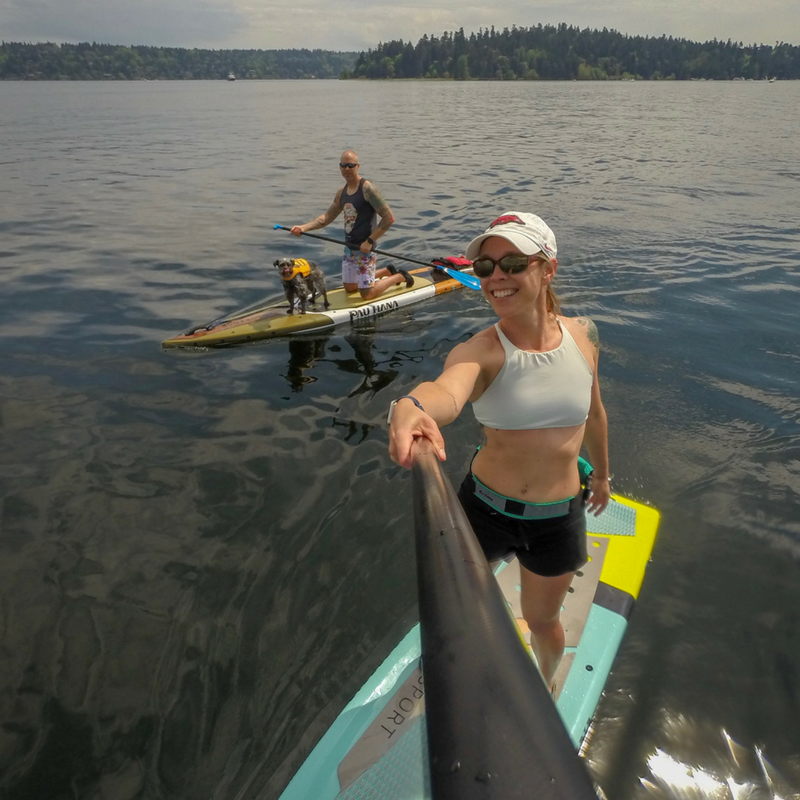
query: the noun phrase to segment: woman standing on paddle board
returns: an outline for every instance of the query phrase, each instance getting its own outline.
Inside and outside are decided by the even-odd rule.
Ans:
[[[564,651],[564,632],[558,616],[575,571],[587,562],[585,508],[598,514],[607,506],[610,496],[606,414],[601,399],[598,375],[599,341],[595,324],[587,318],[562,316],[552,284],[557,268],[555,234],[536,214],[508,212],[495,219],[466,249],[485,296],[501,320],[450,351],[440,377],[417,386],[412,393],[392,402],[389,413],[391,458],[406,469],[412,465],[412,444],[417,437],[430,440],[442,461],[446,456],[440,427],[454,421],[468,401],[485,432],[485,444],[478,449],[458,496],[490,563],[515,553],[521,566],[521,596],[523,615],[531,631],[531,643],[544,679],[550,686]],[[582,490],[577,458],[584,444],[595,471]]]

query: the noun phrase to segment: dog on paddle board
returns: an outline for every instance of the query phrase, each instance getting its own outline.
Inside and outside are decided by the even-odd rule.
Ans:
[[[295,307],[299,307],[301,314],[305,314],[308,300],[315,304],[318,295],[322,295],[325,309],[329,307],[325,277],[318,265],[313,260],[282,258],[274,261],[274,266],[278,269],[282,282],[285,295],[289,305],[288,314],[293,314]]]

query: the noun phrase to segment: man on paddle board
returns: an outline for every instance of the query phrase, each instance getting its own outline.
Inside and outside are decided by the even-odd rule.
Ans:
[[[357,155],[350,149],[342,153],[339,165],[341,173],[346,182],[345,186],[338,190],[330,207],[321,215],[308,223],[292,226],[291,233],[299,237],[305,232],[326,227],[344,211],[344,225],[346,246],[342,262],[342,281],[347,292],[359,291],[363,300],[374,300],[393,286],[404,283],[409,287],[413,285],[413,279],[405,270],[393,268],[377,270],[374,250],[378,239],[386,233],[394,222],[394,216],[389,206],[375,185],[359,175],[359,163]]]
[[[477,450],[458,497],[489,562],[495,562],[514,553],[520,563],[522,612],[531,632],[532,646],[545,682],[551,685],[566,644],[559,613],[575,572],[587,562],[585,509],[600,514],[610,497],[606,418],[598,380],[599,341],[595,324],[588,318],[562,316],[552,285],[557,269],[555,234],[539,216],[514,210],[498,217],[470,243],[465,253],[499,322],[455,347],[447,357],[441,376],[394,401],[390,409],[390,455],[397,464],[410,469],[414,439],[428,438],[443,461],[446,456],[440,426],[453,422],[469,401],[477,419],[484,427],[485,444]],[[580,475],[578,455],[584,445],[595,469],[590,478]]]

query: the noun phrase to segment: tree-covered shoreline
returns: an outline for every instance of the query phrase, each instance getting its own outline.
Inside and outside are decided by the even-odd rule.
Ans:
[[[800,79],[800,47],[782,42],[771,45],[752,45],[714,40],[702,43],[665,36],[655,38],[622,34],[613,30],[591,30],[560,24],[496,30],[491,28],[467,35],[462,30],[437,36],[423,36],[416,45],[400,40],[383,43],[359,56],[354,69],[342,76],[352,78],[422,78],[468,80],[671,80]]]
[[[0,46],[0,80],[205,80],[226,79],[231,73],[238,79],[284,79],[339,78],[342,72],[352,68],[359,54],[355,52],[342,52],[300,49],[274,50],[218,50],[111,45],[94,43],[68,44],[37,44],[2,42]]]
[[[466,35],[463,30],[422,37],[416,45],[400,40],[385,42],[363,53],[300,49],[268,50],[217,50],[100,44],[0,43],[0,80],[217,80],[233,75],[238,79],[329,79],[333,78],[473,80],[725,80],[800,79],[800,47],[779,41],[772,45],[711,41],[701,43],[665,36],[657,38],[625,35],[613,30],[590,30],[562,24],[482,30]]]

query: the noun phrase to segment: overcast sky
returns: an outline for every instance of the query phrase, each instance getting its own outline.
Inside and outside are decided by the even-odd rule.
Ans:
[[[471,0],[269,0],[0,0],[0,41],[63,42],[96,41],[102,43],[230,49],[321,48],[335,50],[361,50],[392,39],[417,41],[424,33],[439,35],[463,27],[466,33],[493,26],[498,28],[563,22],[583,28],[611,28],[627,34],[657,36],[664,34],[700,41],[714,39],[771,44],[778,40],[800,45],[800,0],[553,0],[540,4],[518,0],[495,2]]]

